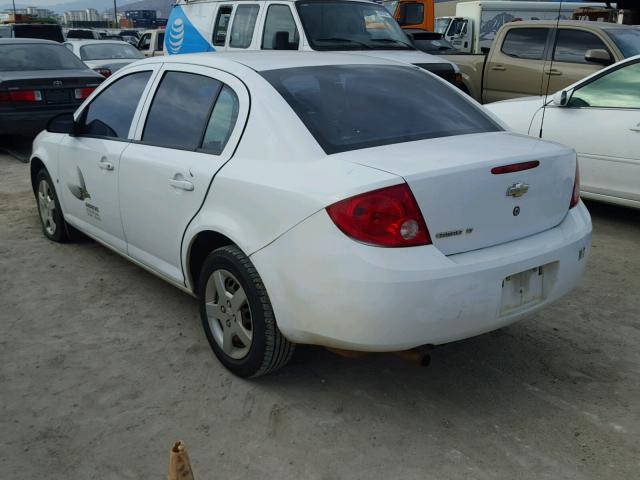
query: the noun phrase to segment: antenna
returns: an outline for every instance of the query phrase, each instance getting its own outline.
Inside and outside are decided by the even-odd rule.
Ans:
[[[560,17],[562,10],[562,6],[563,0],[560,0],[559,3],[557,19],[556,24],[556,28],[554,34],[554,38],[553,45],[551,51],[551,60],[548,73],[548,78],[543,105],[543,109],[542,116],[539,133],[539,138],[542,138],[543,129],[544,121],[547,105],[550,86],[552,76],[551,72],[553,68],[553,64],[559,33],[559,27]]]

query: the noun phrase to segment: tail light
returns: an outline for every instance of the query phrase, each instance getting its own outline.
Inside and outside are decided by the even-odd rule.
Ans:
[[[0,102],[38,102],[42,101],[42,95],[41,91],[37,90],[13,90],[15,91],[0,92]]]
[[[113,72],[110,69],[106,68],[96,68],[93,70],[100,74],[104,77],[106,78],[112,75]]]
[[[74,95],[75,99],[79,100],[83,100],[89,97],[91,94],[95,89],[94,87],[86,87],[84,88],[76,88],[74,91]]]
[[[570,205],[569,207],[570,209],[578,205],[580,198],[580,174],[578,161],[576,159],[576,170],[574,183],[572,195]]]
[[[377,190],[358,195],[338,202],[326,208],[331,219],[340,230],[348,236],[363,243],[384,247],[405,247],[432,244],[431,239],[425,222],[414,197],[408,185],[405,183]]]

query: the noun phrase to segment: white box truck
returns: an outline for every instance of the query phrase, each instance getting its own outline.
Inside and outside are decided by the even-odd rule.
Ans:
[[[514,21],[525,20],[543,20],[570,19],[574,10],[579,7],[602,6],[602,2],[564,2],[552,1],[548,2],[530,1],[499,1],[481,0],[477,1],[461,2],[456,5],[456,15],[447,17],[437,17],[435,31],[442,34],[449,41],[462,53],[481,53],[483,48],[489,49],[497,32],[503,24]]]

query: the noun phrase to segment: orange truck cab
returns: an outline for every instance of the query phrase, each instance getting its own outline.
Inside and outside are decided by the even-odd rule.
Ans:
[[[404,29],[416,29],[427,30],[433,32],[435,19],[434,12],[434,0],[384,0],[380,2],[394,17],[399,24]]]

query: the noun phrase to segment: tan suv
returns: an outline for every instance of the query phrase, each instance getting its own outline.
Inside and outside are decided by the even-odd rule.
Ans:
[[[640,53],[640,30],[631,26],[587,21],[549,21],[522,21],[505,24],[500,28],[488,54],[452,54],[443,56],[458,65],[462,73],[464,85],[469,94],[479,101],[486,103],[518,97],[543,95],[547,92],[555,92],[583,78],[608,65]],[[554,52],[555,32],[559,34]]]

